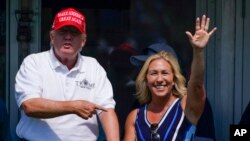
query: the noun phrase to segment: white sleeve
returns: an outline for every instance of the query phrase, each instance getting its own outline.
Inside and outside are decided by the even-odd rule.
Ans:
[[[39,73],[39,62],[36,62],[34,56],[33,58],[31,54],[30,56],[27,56],[22,63],[18,72],[17,73],[15,83],[15,93],[16,101],[19,107],[21,106],[22,102],[32,98],[39,98],[42,91],[41,84],[42,86],[42,81],[41,77]]]
[[[95,94],[95,99],[96,103],[106,108],[115,108],[115,102],[113,98],[113,91],[112,86],[109,80],[105,71],[101,65],[99,64],[97,65],[95,83],[96,81]]]

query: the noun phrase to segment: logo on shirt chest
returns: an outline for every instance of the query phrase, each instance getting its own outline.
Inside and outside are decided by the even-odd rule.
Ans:
[[[95,85],[95,83],[90,83],[88,80],[84,79],[81,81],[76,81],[76,85],[80,87],[80,88],[93,89]]]

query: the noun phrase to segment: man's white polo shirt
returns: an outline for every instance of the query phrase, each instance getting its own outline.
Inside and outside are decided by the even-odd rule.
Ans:
[[[29,99],[36,98],[42,98],[61,101],[76,100],[86,100],[97,104],[107,108],[115,108],[115,102],[113,99],[113,93],[111,84],[106,75],[106,72],[94,58],[78,55],[78,59],[75,67],[70,70],[68,70],[66,66],[60,63],[55,56],[51,48],[50,51],[48,51],[30,55],[25,58],[16,76],[15,93],[17,103],[19,108],[23,102]],[[87,120],[85,120],[76,115],[72,114],[48,119],[39,119],[26,116],[21,109],[21,118],[17,126],[17,135],[22,138],[24,137],[29,140],[41,141],[45,139],[49,141],[57,141],[61,140],[68,141],[91,141],[97,139],[98,133],[97,117],[95,116]]]

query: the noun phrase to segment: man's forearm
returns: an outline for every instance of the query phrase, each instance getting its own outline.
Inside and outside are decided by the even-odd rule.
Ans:
[[[23,103],[21,107],[24,110],[25,114],[31,117],[38,118],[52,118],[64,115],[73,113],[73,109],[71,107],[72,103],[69,101],[55,101],[39,98],[33,98],[35,99],[30,99],[24,102]]]
[[[117,117],[115,112],[114,109],[108,109],[108,111],[106,112],[102,112],[100,116],[100,118],[102,125],[103,128],[106,136],[107,141],[116,141],[120,140],[119,137],[120,139],[119,132],[119,125]]]

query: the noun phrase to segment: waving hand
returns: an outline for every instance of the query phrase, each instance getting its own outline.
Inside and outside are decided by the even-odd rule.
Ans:
[[[209,27],[210,19],[209,17],[206,17],[206,15],[203,15],[202,18],[201,22],[199,17],[197,17],[196,22],[195,30],[195,34],[193,35],[188,31],[186,31],[186,33],[192,46],[192,47],[199,48],[204,48],[207,44],[209,39],[217,29],[215,26],[209,33],[208,31]]]

